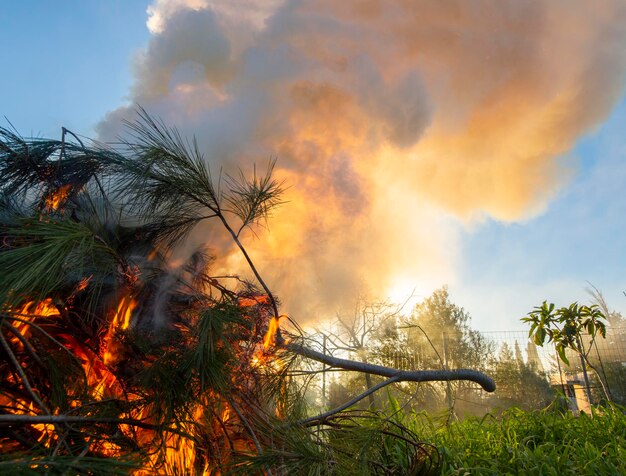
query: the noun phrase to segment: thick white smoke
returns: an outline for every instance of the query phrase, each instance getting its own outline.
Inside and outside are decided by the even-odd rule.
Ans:
[[[570,173],[561,160],[577,139],[604,119],[623,91],[626,65],[626,3],[622,0],[445,0],[437,1],[417,0],[157,0],[149,9],[148,25],[153,35],[137,62],[132,101],[187,134],[195,134],[213,166],[249,168],[277,156],[278,174],[289,183],[288,203],[270,220],[270,229],[251,242],[252,251],[267,279],[285,302],[286,311],[299,316],[314,309],[327,311],[353,299],[360,288],[382,293],[405,280],[419,286],[454,281],[459,222],[490,215],[501,220],[519,220],[539,212]],[[120,118],[134,118],[134,104],[112,111],[99,126],[101,139],[110,140],[120,133]],[[238,254],[222,259],[222,266],[238,268]],[[204,230],[194,235],[196,242],[211,239]]]

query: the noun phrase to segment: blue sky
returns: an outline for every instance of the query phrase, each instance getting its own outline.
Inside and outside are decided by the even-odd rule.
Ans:
[[[626,235],[626,161],[626,102],[622,98],[608,119],[592,133],[580,138],[576,146],[562,160],[576,171],[572,180],[558,191],[541,215],[520,222],[504,223],[490,219],[461,228],[458,278],[450,286],[452,298],[472,314],[474,325],[483,330],[524,329],[517,319],[545,298],[563,306],[575,300],[587,301],[586,287],[588,280],[604,292],[611,306],[626,312],[626,247],[623,240]],[[150,36],[146,26],[147,1],[116,0],[46,1],[23,0],[4,3],[0,12],[0,42],[3,46],[3,73],[0,77],[0,115],[6,116],[22,135],[58,137],[62,126],[84,135],[95,136],[94,128],[104,115],[127,101],[133,78],[132,63],[138,50],[147,45]]]
[[[2,46],[3,72],[0,76],[1,106],[0,114],[7,117],[22,134],[53,137],[59,134],[63,125],[81,134],[93,136],[93,128],[106,112],[124,100],[128,93],[132,78],[131,65],[133,54],[147,42],[149,34],[145,24],[147,2],[132,0],[79,0],[21,0],[3,3],[0,12],[0,42]]]
[[[626,290],[626,253],[623,238],[626,234],[626,127],[626,103],[622,100],[605,123],[595,132],[582,138],[565,159],[577,169],[572,181],[560,190],[542,214],[529,220],[516,223],[505,223],[489,220],[464,233],[462,249],[462,271],[457,285],[451,287],[451,291],[473,316],[475,324],[482,328],[503,329],[502,322],[511,327],[513,315],[522,316],[545,299],[560,305],[566,305],[576,300],[587,303],[589,282],[600,289],[611,306],[623,312],[626,308],[626,296],[621,292]]]

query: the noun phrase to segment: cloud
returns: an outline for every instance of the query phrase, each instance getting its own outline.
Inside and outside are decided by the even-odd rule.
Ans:
[[[154,35],[138,61],[131,99],[186,134],[195,134],[213,167],[246,168],[269,157],[279,157],[277,174],[291,184],[287,203],[270,222],[270,229],[251,244],[266,276],[284,299],[287,308],[303,314],[321,306],[332,309],[365,287],[381,293],[402,275],[418,283],[454,281],[460,222],[488,215],[511,222],[539,213],[572,173],[557,159],[604,119],[624,89],[626,5],[622,0],[582,1],[484,1],[335,0],[263,1],[157,0],[149,9],[148,25]],[[121,132],[120,118],[133,118],[133,106],[124,106],[110,113],[99,127],[101,139],[111,139]],[[237,255],[228,255],[223,266],[237,266]]]

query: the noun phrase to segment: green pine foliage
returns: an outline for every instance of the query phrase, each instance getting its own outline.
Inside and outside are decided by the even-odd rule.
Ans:
[[[284,349],[259,357],[260,344],[270,319],[277,314],[277,300],[272,296],[239,239],[242,230],[259,226],[281,202],[282,183],[273,178],[273,161],[263,175],[214,177],[196,145],[141,111],[139,121],[129,125],[132,138],[115,149],[64,140],[72,134],[64,129],[62,140],[26,139],[0,127],[0,403],[0,471],[4,474],[128,474],[141,467],[150,474],[206,474],[207,470],[248,474],[420,474],[423,459],[432,454],[406,428],[369,413],[342,413],[318,428],[300,424],[310,414],[303,393],[306,387],[291,375],[300,358]],[[201,250],[191,255],[187,263],[172,271],[167,258],[196,224],[211,219],[242,252],[262,289],[239,279],[211,277],[211,258]],[[133,317],[129,326],[114,326],[122,309],[129,309]],[[53,314],[43,316],[33,311],[35,303],[45,300]],[[240,301],[263,294],[268,297],[253,305],[240,306]],[[177,447],[189,450],[168,456]],[[292,343],[300,339],[283,331]]]

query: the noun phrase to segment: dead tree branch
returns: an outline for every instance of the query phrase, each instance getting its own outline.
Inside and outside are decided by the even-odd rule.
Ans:
[[[360,372],[391,378],[396,378],[397,381],[408,381],[417,382],[440,381],[469,380],[478,383],[486,392],[492,392],[496,390],[496,385],[493,379],[481,372],[469,369],[437,370],[423,370],[405,371],[383,366],[334,357],[322,353],[298,344],[284,344],[284,347],[288,350],[302,356],[325,364],[331,367]]]
[[[392,377],[370,388],[342,405],[322,414],[299,421],[300,425],[307,426],[317,425],[325,422],[330,417],[348,408],[382,388],[393,383],[400,381],[400,378],[396,377]]]

